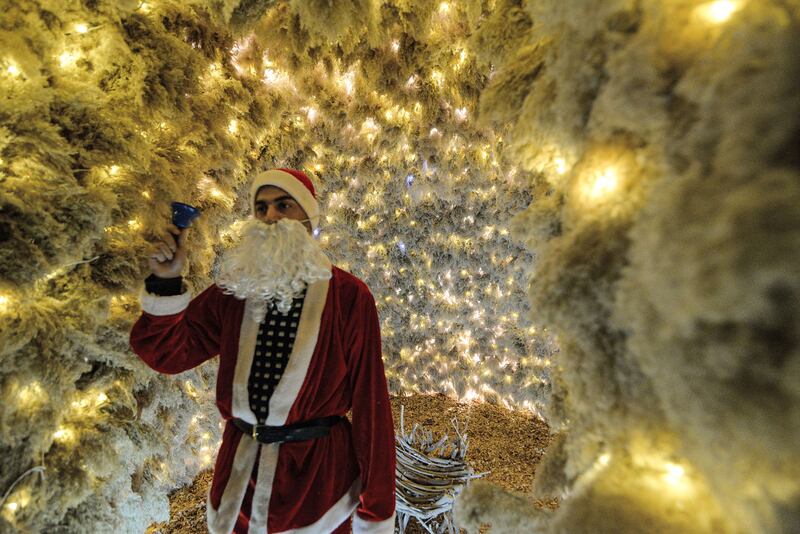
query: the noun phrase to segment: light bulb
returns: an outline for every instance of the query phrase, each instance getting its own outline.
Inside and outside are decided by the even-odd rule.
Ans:
[[[89,29],[87,25],[83,23],[80,23],[75,26],[75,31],[81,34],[83,34],[87,33]]]
[[[74,65],[78,58],[78,55],[70,52],[64,51],[58,58],[60,66],[63,68]]]
[[[665,468],[666,472],[664,475],[664,479],[669,483],[674,486],[676,486],[680,484],[685,476],[685,469],[681,466],[677,464],[669,462],[665,464]]]
[[[599,199],[608,195],[616,190],[619,185],[619,177],[617,171],[613,168],[606,168],[595,173],[585,185],[584,188],[585,193],[592,199]]]
[[[703,5],[698,8],[701,15],[713,24],[721,24],[725,22],[741,7],[740,2],[733,0],[717,0]]]

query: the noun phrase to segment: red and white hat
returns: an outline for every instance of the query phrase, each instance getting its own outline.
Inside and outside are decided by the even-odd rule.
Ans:
[[[255,197],[259,189],[264,186],[275,186],[285,191],[301,206],[308,216],[313,229],[318,227],[320,212],[313,183],[305,173],[296,169],[280,168],[266,171],[256,175],[250,189],[250,204],[251,210],[255,210]]]

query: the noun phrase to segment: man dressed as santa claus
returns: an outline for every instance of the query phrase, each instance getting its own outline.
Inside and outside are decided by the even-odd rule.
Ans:
[[[278,168],[256,175],[249,193],[254,218],[234,224],[232,243],[222,255],[215,283],[193,298],[180,277],[186,258],[186,231],[172,226],[154,247],[148,262],[153,273],[147,280],[141,298],[142,314],[131,331],[131,348],[155,371],[171,374],[186,371],[220,354],[216,391],[217,407],[226,422],[207,503],[208,528],[211,533],[346,533],[351,529],[356,533],[390,533],[394,531],[395,455],[393,425],[381,353],[381,340],[376,306],[368,287],[356,277],[332,265],[309,233],[318,225],[319,209],[313,184],[303,172]],[[343,416],[352,409],[352,423]]]

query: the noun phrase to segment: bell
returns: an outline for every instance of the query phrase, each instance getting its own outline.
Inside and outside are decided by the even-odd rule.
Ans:
[[[181,229],[184,229],[190,227],[192,223],[201,213],[200,209],[184,203],[178,202],[171,202],[172,212],[172,221],[174,225]]]

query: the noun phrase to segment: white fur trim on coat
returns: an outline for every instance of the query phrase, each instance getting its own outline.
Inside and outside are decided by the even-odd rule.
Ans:
[[[188,290],[179,295],[167,296],[161,296],[149,293],[144,288],[140,295],[140,302],[142,311],[157,316],[162,316],[173,315],[181,312],[187,308],[191,300],[191,291]]]
[[[212,534],[230,534],[235,526],[248,485],[258,450],[258,442],[246,436],[242,436],[236,449],[229,479],[221,497],[219,508],[215,510],[212,506],[210,498],[210,487],[207,496],[206,514],[208,530]]]
[[[254,214],[255,197],[260,187],[270,185],[278,187],[288,193],[303,209],[306,213],[314,230],[318,227],[320,211],[318,202],[312,194],[298,178],[287,172],[276,169],[273,169],[256,175],[250,189],[250,209]]]
[[[385,520],[379,521],[368,521],[361,518],[356,514],[354,518],[352,528],[353,534],[393,534],[395,525],[395,513],[391,517]]]
[[[248,530],[248,534],[263,534],[267,532],[268,510],[271,497],[275,474],[277,466],[280,444],[276,443],[260,444],[261,451],[260,455],[256,485],[253,495],[251,507],[251,512]],[[252,437],[241,438],[255,441]]]

